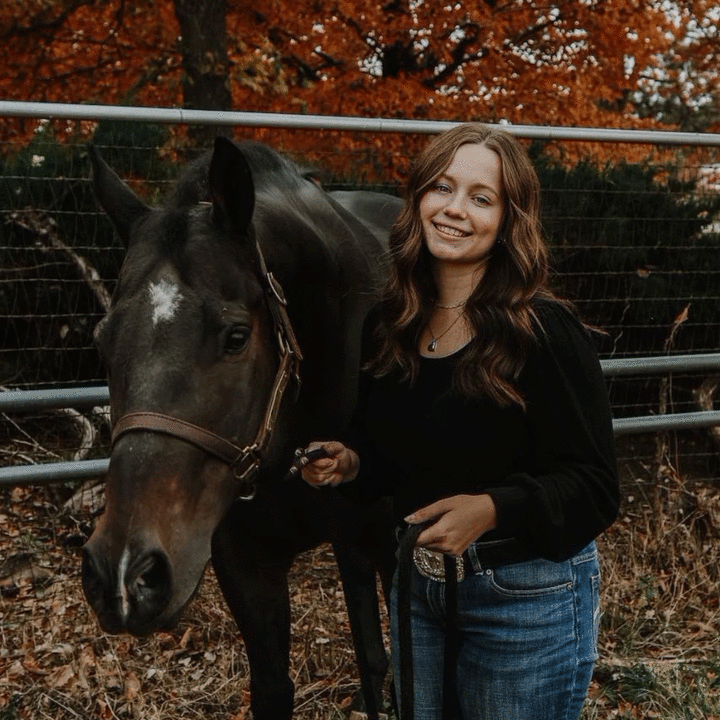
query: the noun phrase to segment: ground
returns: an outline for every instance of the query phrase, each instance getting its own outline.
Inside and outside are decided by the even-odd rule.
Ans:
[[[213,573],[208,570],[199,593],[176,630],[144,639],[103,635],[84,600],[80,584],[80,549],[92,526],[91,502],[65,506],[75,486],[0,489],[0,720],[30,719],[249,720],[248,670],[243,645],[221,597]],[[657,443],[656,462],[628,461],[623,466],[624,501],[620,519],[599,542],[604,579],[600,654],[583,720],[618,718],[707,719],[720,718],[719,578],[720,564],[720,495],[717,480],[692,478],[680,473],[667,448]],[[345,717],[358,685],[341,588],[330,548],[325,545],[300,557],[292,571],[293,638],[292,671],[296,687],[297,720],[338,720]]]

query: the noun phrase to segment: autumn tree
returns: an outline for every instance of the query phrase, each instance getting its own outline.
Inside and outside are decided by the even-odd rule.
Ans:
[[[286,13],[282,2],[269,3],[261,12],[249,9],[239,16],[238,32],[257,48],[270,41],[275,59],[291,72],[290,80],[309,109],[328,114],[460,119],[475,115],[491,121],[505,120],[514,123],[560,123],[568,125],[606,125],[623,117],[625,125],[635,123],[618,104],[628,89],[636,87],[640,72],[669,48],[669,40],[663,33],[670,23],[657,2],[559,0],[555,2],[476,2],[471,9],[465,4],[402,1],[369,4],[360,0],[318,1],[307,4],[313,11]],[[327,87],[342,88],[345,92],[326,92]]]
[[[145,0],[129,3],[119,0],[104,2],[96,0],[9,0],[0,6],[0,34],[5,50],[0,66],[0,81],[3,96],[8,99],[62,102],[87,102],[159,104],[177,103],[180,56],[175,45],[178,29],[171,3]]]
[[[687,132],[717,131],[720,127],[720,45],[717,40],[720,29],[720,8],[715,0],[696,0],[691,3],[680,4],[674,9],[672,31],[673,41],[668,52],[657,57],[655,62],[642,69],[639,74],[637,87],[629,92],[627,96],[641,117],[650,117]]]
[[[226,27],[226,0],[175,0],[174,6],[181,33],[179,41],[182,51],[182,77],[183,105],[187,108],[214,110],[228,110],[232,104],[229,84]],[[198,145],[208,144],[214,135],[230,131],[220,126],[192,126],[190,134]]]
[[[476,119],[507,123],[615,127],[657,127],[668,120],[674,127],[692,127],[692,118],[702,118],[702,128],[712,129],[718,122],[712,101],[717,98],[717,11],[709,0],[553,0],[478,0],[473,3],[439,3],[426,0],[314,0],[302,3],[274,0],[258,5],[220,0],[10,0],[0,7],[0,36],[6,49],[0,64],[0,93],[9,99],[221,108],[315,114],[455,120]],[[413,139],[392,136],[359,138],[347,133],[279,133],[275,129],[259,135],[346,172],[375,165],[380,172],[401,171],[413,149]],[[682,112],[672,111],[681,88]]]

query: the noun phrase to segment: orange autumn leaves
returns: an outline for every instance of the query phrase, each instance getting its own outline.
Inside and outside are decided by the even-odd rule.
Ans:
[[[684,82],[684,92],[714,95],[718,52],[712,44],[712,3],[701,0],[678,4],[632,0],[481,0],[471,3],[395,0],[369,3],[365,0],[313,0],[297,4],[284,0],[270,0],[255,9],[245,3],[227,2],[226,29],[232,110],[445,120],[478,120],[524,124],[637,128],[660,126],[652,111],[636,112],[635,102],[644,89],[658,103],[664,87],[653,78],[667,76],[676,86]],[[7,49],[0,64],[0,93],[6,99],[162,106],[182,106],[182,42],[172,0],[125,2],[121,0],[13,0],[0,8],[0,35]],[[368,136],[268,131],[259,135],[346,174],[353,164],[402,175],[403,155],[413,152],[414,145],[390,134],[371,144]],[[30,123],[9,124],[16,135],[28,134]],[[687,72],[699,73],[697,84],[687,83]]]

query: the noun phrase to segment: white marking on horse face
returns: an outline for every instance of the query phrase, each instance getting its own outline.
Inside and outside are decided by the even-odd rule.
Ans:
[[[128,617],[130,608],[128,593],[125,581],[125,579],[130,555],[128,547],[127,549],[126,547],[121,557],[118,569],[118,593],[121,600],[121,611],[122,619],[124,620]]]
[[[153,282],[148,287],[152,309],[152,317],[153,325],[157,325],[161,320],[166,322],[172,320],[179,307],[182,297],[179,287],[171,282],[163,279],[157,282]]]

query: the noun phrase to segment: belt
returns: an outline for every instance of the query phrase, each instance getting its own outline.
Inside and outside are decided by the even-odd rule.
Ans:
[[[466,568],[470,573],[487,569],[494,569],[504,565],[509,565],[534,560],[540,557],[538,553],[517,538],[512,537],[487,541],[477,541],[471,544],[462,556]]]
[[[474,543],[459,557],[455,558],[457,581],[462,581],[465,577],[482,571],[535,559],[540,556],[515,538],[508,538],[491,541],[479,541]],[[443,554],[423,547],[414,547],[413,552],[413,559],[416,566],[422,576],[444,583],[445,577],[445,560]]]

